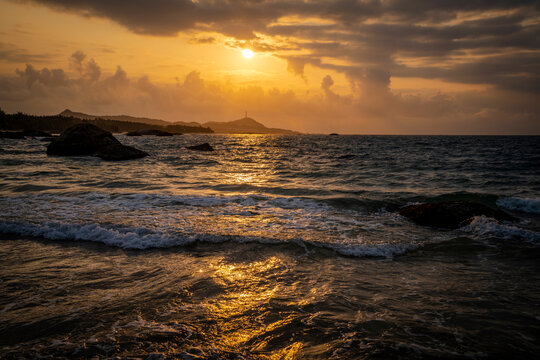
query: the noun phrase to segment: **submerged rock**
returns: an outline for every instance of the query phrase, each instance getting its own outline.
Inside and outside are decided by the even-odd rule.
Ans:
[[[214,151],[214,149],[211,145],[207,143],[203,143],[203,144],[192,146],[187,146],[186,148],[190,150],[203,151]]]
[[[400,210],[399,213],[416,223],[422,225],[454,229],[467,224],[471,221],[473,217],[483,215],[501,221],[512,221],[516,219],[503,211],[489,207],[483,204],[467,201],[448,201],[450,202],[428,203],[408,206]]]
[[[47,155],[69,156],[88,155],[94,155],[106,160],[124,160],[143,157],[149,154],[132,147],[123,145],[110,133],[94,125],[87,123],[81,123],[73,126],[64,131],[60,136],[52,140],[47,149]]]
[[[135,159],[144,157],[150,155],[143,151],[130,146],[127,146],[119,143],[117,144],[113,144],[102,147],[96,151],[94,155],[104,160],[114,161],[123,160]]]
[[[140,130],[128,132],[126,135],[129,136],[144,136],[148,135],[157,136],[169,136],[178,135],[180,134],[175,134],[168,132],[156,129],[151,129],[147,130]]]

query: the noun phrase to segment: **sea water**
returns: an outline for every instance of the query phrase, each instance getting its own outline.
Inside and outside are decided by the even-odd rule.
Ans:
[[[45,141],[0,139],[0,319],[0,352],[7,358],[27,357],[82,358],[94,357],[255,359],[308,358],[461,358],[532,357],[540,351],[540,137],[418,136],[227,135],[185,135],[170,137],[129,137],[117,135],[118,140],[152,154],[144,159],[109,163],[93,157],[47,157]],[[445,200],[471,200],[507,211],[519,220],[506,224],[480,215],[460,229],[448,230],[417,226],[398,214],[398,209],[409,204]],[[194,152],[184,147],[205,142],[212,144],[216,152]]]

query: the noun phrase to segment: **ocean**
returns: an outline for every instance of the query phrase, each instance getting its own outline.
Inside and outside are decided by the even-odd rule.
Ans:
[[[110,163],[94,157],[48,157],[45,152],[47,141],[0,139],[0,358],[281,359],[471,359],[536,358],[540,351],[540,136],[424,136],[222,135],[187,134],[173,137],[131,137],[116,135],[121,142],[152,154],[148,158]],[[479,216],[457,230],[418,226],[398,214],[399,209],[409,204],[446,200],[471,200],[504,210],[519,219],[510,223]],[[188,151],[185,146],[209,142],[216,152]]]

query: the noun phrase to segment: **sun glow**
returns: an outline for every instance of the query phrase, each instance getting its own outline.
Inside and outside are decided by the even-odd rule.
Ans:
[[[254,52],[252,50],[248,49],[244,49],[243,51],[242,49],[242,53],[245,58],[249,59],[253,57],[254,56]]]

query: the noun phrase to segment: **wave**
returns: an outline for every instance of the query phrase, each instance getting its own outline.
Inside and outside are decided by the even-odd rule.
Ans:
[[[497,200],[497,205],[508,210],[534,214],[540,214],[540,199],[523,198],[509,197],[502,197]]]
[[[385,243],[381,244],[363,243],[335,243],[312,241],[301,239],[283,239],[247,236],[233,236],[209,234],[180,234],[172,235],[157,231],[152,231],[146,228],[111,228],[97,224],[60,223],[50,222],[41,224],[23,223],[0,221],[0,232],[25,236],[39,237],[52,240],[66,240],[99,242],[107,245],[126,249],[143,250],[155,248],[166,248],[189,245],[196,242],[219,243],[229,242],[242,243],[281,244],[290,244],[299,246],[305,249],[309,247],[328,249],[342,255],[356,257],[384,257],[389,258],[417,248],[417,244],[399,244]]]
[[[522,239],[529,242],[536,243],[540,242],[540,233],[530,230],[516,227],[516,226],[498,222],[497,220],[483,216],[475,216],[470,224],[462,228],[463,231],[470,232],[483,237],[484,235],[491,236],[508,240],[513,239]]]

